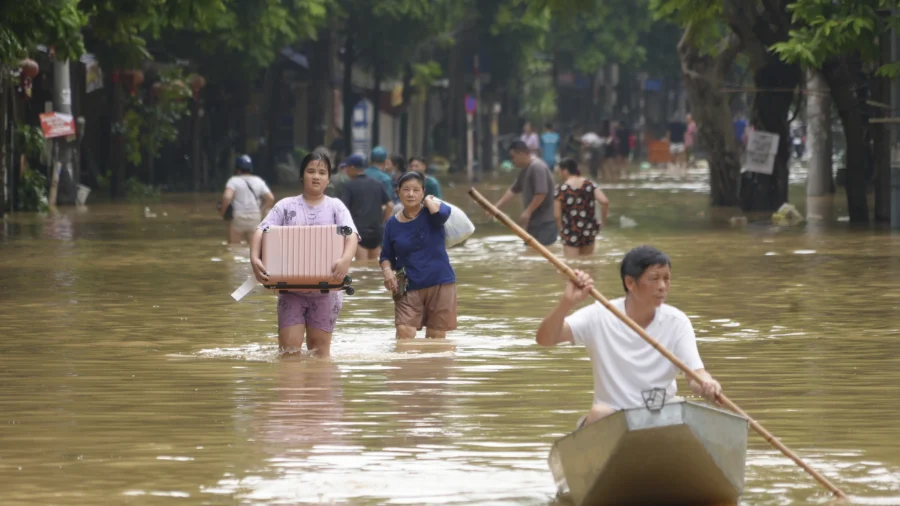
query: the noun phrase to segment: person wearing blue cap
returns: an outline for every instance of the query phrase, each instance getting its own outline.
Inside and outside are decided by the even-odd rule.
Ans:
[[[392,216],[393,204],[384,191],[381,183],[367,176],[365,172],[365,162],[361,155],[352,155],[345,160],[347,173],[350,179],[343,187],[340,199],[348,209],[360,235],[360,240],[355,257],[358,262],[377,260],[380,256],[383,237],[384,223]]]
[[[385,171],[387,156],[387,152],[382,146],[376,146],[371,153],[371,166],[365,170],[365,174],[369,177],[381,183],[384,187],[386,193],[392,202],[394,199],[394,191],[392,178]]]
[[[227,181],[220,205],[219,210],[222,217],[229,222],[228,242],[236,244],[245,239],[249,240],[250,235],[254,233],[264,214],[268,213],[275,203],[275,197],[263,179],[253,174],[253,166],[251,157],[245,154],[239,156],[235,161],[235,167],[234,176]]]

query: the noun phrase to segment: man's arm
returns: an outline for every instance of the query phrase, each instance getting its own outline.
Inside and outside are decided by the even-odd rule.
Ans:
[[[496,203],[495,206],[499,209],[501,209],[507,204],[515,197],[515,193],[513,191],[510,187],[504,194]]]
[[[593,288],[593,281],[585,272],[575,270],[577,282],[567,281],[562,298],[551,312],[542,322],[538,328],[536,335],[536,342],[543,346],[553,346],[565,342],[574,343],[574,335],[570,325],[564,320],[570,311],[579,303],[587,298]]]
[[[393,214],[394,207],[393,202],[389,201],[383,205],[383,223],[385,223],[390,219]]]
[[[224,217],[227,209],[231,204],[233,200],[234,194],[234,190],[231,188],[226,188],[223,193],[222,199],[222,203],[221,207],[219,211],[221,216]]]
[[[570,326],[565,322],[565,318],[573,308],[569,304],[561,300],[541,323],[536,334],[536,343],[542,346],[555,346],[565,342],[574,343],[573,333]]]

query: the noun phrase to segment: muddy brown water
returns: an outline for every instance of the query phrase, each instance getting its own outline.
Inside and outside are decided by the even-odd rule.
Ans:
[[[215,195],[172,195],[149,205],[95,203],[85,210],[65,210],[56,216],[14,215],[0,222],[0,497],[2,504],[474,504],[553,505],[555,490],[546,462],[551,442],[568,432],[591,401],[591,369],[582,348],[539,349],[532,340],[537,324],[557,298],[564,281],[545,260],[525,250],[517,237],[484,217],[458,185],[446,196],[469,212],[479,232],[450,255],[458,277],[460,326],[446,345],[397,346],[393,338],[392,306],[375,267],[353,269],[357,294],[347,297],[332,349],[333,360],[278,359],[274,296],[259,289],[237,304],[228,296],[250,273],[247,247],[225,247],[223,223],[214,216]],[[691,316],[707,368],[720,379],[730,397],[861,504],[900,504],[900,237],[880,230],[852,230],[840,222],[779,229],[764,224],[733,228],[707,211],[702,172],[678,183],[652,170],[606,188],[612,204],[610,222],[593,257],[572,264],[595,275],[598,288],[609,298],[621,295],[617,264],[626,250],[640,243],[653,243],[673,256],[674,274],[670,302]],[[751,433],[744,505],[823,503],[830,498],[812,479]],[[478,186],[493,199],[504,185],[492,180]],[[634,227],[621,227],[622,215],[636,222]]]

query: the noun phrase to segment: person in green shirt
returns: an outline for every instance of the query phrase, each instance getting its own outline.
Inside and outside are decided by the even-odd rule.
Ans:
[[[427,165],[424,159],[420,157],[411,157],[408,165],[410,170],[420,173],[425,178],[425,196],[432,195],[438,199],[442,199],[442,192],[440,182],[434,177],[426,174]]]
[[[371,153],[370,160],[371,166],[365,170],[365,175],[381,183],[384,187],[389,199],[393,200],[394,191],[392,178],[386,171],[387,151],[381,146],[376,146]]]

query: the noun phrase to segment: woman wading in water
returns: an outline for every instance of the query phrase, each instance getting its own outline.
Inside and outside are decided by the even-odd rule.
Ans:
[[[398,190],[402,211],[389,219],[385,227],[380,262],[384,276],[385,287],[394,295],[396,335],[398,339],[414,339],[417,331],[426,328],[426,338],[445,338],[447,331],[457,329],[457,303],[455,277],[446,249],[444,225],[450,217],[451,208],[432,196],[424,197],[424,178],[420,173],[410,171],[398,180]]]

